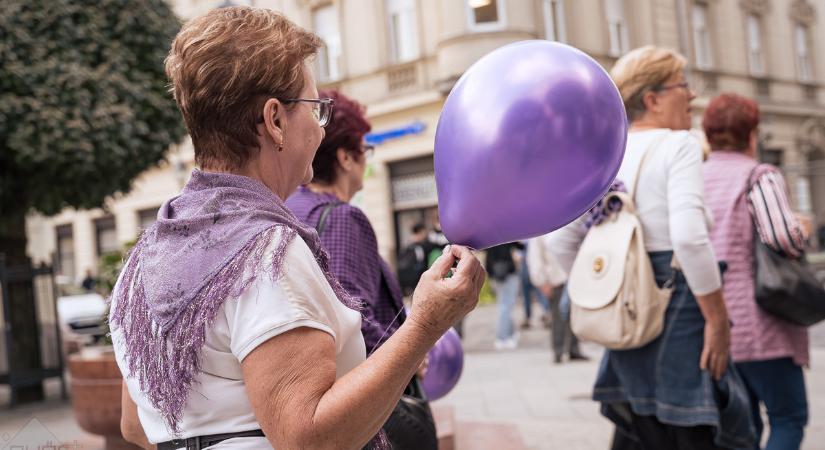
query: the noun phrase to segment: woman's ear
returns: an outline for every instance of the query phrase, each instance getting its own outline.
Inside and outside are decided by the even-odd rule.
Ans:
[[[658,95],[654,91],[649,91],[644,93],[642,99],[644,105],[647,112],[658,113],[659,109]]]
[[[274,98],[270,98],[264,105],[263,110],[264,127],[267,133],[274,143],[276,147],[281,147],[284,143],[284,132],[283,128],[285,115],[284,106],[280,101]]]
[[[339,166],[346,171],[351,171],[354,160],[351,154],[345,149],[340,146],[337,150],[336,155]]]

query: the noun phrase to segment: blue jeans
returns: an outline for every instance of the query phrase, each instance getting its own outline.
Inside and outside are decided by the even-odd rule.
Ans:
[[[763,361],[743,362],[735,364],[746,386],[750,398],[754,423],[756,427],[757,437],[761,437],[763,429],[759,406],[760,402],[765,404],[770,426],[770,435],[765,450],[799,450],[808,418],[808,409],[803,371],[801,367],[795,364],[790,357]],[[760,448],[757,440],[756,449]]]
[[[495,289],[497,300],[497,309],[498,315],[496,337],[499,340],[504,340],[513,336],[514,332],[514,328],[512,318],[512,313],[518,293],[519,283],[519,279],[518,274],[514,273],[509,275],[504,280],[495,280]]]
[[[519,274],[521,283],[521,290],[523,296],[526,320],[530,320],[532,313],[532,296],[535,294],[536,299],[542,307],[545,314],[549,312],[550,308],[549,301],[541,292],[538,288],[534,286],[530,280],[526,260],[523,260],[521,266]]]

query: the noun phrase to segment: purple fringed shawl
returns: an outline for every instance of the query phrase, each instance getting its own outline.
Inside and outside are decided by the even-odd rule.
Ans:
[[[243,176],[205,172],[195,169],[190,180],[179,195],[164,203],[159,212],[157,222],[143,233],[129,256],[112,297],[111,323],[122,330],[126,348],[125,358],[129,371],[128,376],[138,378],[141,388],[153,406],[160,411],[167,424],[176,435],[189,390],[200,370],[200,354],[207,330],[224,301],[237,297],[262,273],[276,280],[281,273],[287,246],[297,235],[305,241],[339,299],[353,310],[361,309],[330,273],[326,254],[314,229],[304,226],[285,206],[279,198],[261,183]],[[282,234],[269,264],[264,265],[266,250],[279,228]]]
[[[583,226],[587,231],[593,226],[599,225],[614,214],[620,211],[622,207],[622,201],[615,197],[606,203],[603,196],[586,214],[586,218]],[[619,180],[615,180],[608,189],[608,193],[613,192],[628,192],[623,182]]]

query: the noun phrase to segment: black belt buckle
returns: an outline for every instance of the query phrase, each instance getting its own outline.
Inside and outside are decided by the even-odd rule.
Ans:
[[[187,441],[186,450],[201,450],[201,436],[195,436],[197,437],[188,438]]]

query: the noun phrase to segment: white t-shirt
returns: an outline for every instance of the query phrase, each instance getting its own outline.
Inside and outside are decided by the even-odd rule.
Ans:
[[[708,232],[709,224],[704,203],[704,188],[702,168],[702,154],[700,142],[687,131],[675,131],[668,129],[654,129],[629,133],[623,162],[616,179],[624,182],[629,191],[632,187],[641,159],[647,151],[652,152],[645,164],[638,182],[636,197],[636,208],[644,232],[645,248],[649,251],[664,251],[673,250],[692,292],[697,295],[707,294],[721,288],[721,280],[716,259],[710,241]],[[559,259],[565,269],[569,271],[585,233],[582,227],[582,220],[578,220],[551,234],[548,245]]]
[[[181,438],[260,429],[246,393],[240,362],[254,349],[272,337],[299,327],[310,327],[329,333],[335,341],[337,377],[341,377],[366,359],[365,344],[360,330],[361,318],[359,313],[346,307],[338,300],[305,242],[297,236],[287,248],[281,280],[275,281],[263,274],[239,297],[226,300],[207,334],[202,356],[202,372],[198,374],[189,395],[180,422]],[[125,380],[130,394],[137,406],[139,419],[151,444],[176,439],[167,428],[161,416],[141,391],[137,378],[126,376]],[[265,437],[246,437],[227,440],[209,448],[256,449],[272,448]],[[117,328],[112,328],[112,337],[118,364],[123,374],[129,372],[124,360],[123,336]],[[277,233],[266,254],[268,260],[281,237]]]

